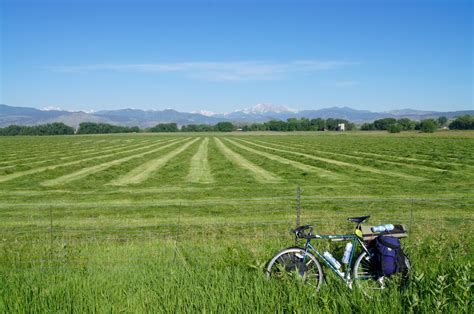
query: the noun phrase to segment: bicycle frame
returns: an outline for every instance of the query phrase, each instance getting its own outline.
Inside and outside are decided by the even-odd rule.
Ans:
[[[358,236],[354,234],[348,235],[314,235],[307,239],[305,246],[305,252],[309,251],[313,253],[319,257],[336,275],[349,285],[351,284],[351,276],[350,276],[354,255],[357,248],[357,243],[359,243],[365,252],[369,253],[367,248]],[[339,241],[352,240],[353,244],[348,263],[347,264],[347,268],[345,272],[342,272],[338,270],[315,248],[311,244],[312,239],[326,239],[334,241]],[[304,263],[306,259],[306,254],[303,258]]]

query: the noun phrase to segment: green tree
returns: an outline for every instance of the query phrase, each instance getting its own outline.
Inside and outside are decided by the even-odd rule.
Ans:
[[[79,124],[79,127],[77,133],[80,134],[97,134],[120,133],[128,133],[140,131],[138,127],[130,127],[120,126],[103,123],[84,122]]]
[[[474,130],[474,116],[468,115],[462,115],[464,116],[457,117],[449,126],[450,129],[465,130]]]
[[[12,136],[19,135],[21,131],[22,127],[23,126],[15,125],[11,125],[0,129],[0,135],[5,136]]]
[[[428,133],[433,133],[438,127],[437,121],[433,119],[425,119],[420,122],[420,128],[421,132]]]
[[[390,133],[400,133],[402,131],[403,127],[399,124],[393,124],[388,126],[387,131]]]
[[[265,123],[269,131],[287,131],[288,125],[286,122],[279,120],[271,120]]]
[[[393,118],[385,118],[383,119],[376,120],[375,119],[374,124],[375,129],[380,130],[387,130],[388,127],[397,123],[397,120]]]
[[[326,122],[325,120],[320,118],[315,118],[317,119],[311,119],[310,124],[314,130],[320,131],[324,131],[326,128]]]
[[[363,123],[360,128],[362,130],[366,131],[370,131],[375,130],[375,125],[372,123]]]
[[[416,126],[416,122],[407,118],[402,118],[397,121],[397,124],[401,126],[402,130],[414,130]]]
[[[442,117],[438,117],[437,121],[438,121],[439,126],[443,127],[444,126],[445,126],[448,120],[448,118],[444,116],[440,116]]]
[[[5,128],[0,129],[0,135],[6,136],[25,135],[69,135],[74,134],[74,129],[71,127],[59,122],[54,122],[56,123],[31,126],[25,126],[11,125]]]
[[[176,123],[161,123],[149,129],[150,132],[177,132],[179,131]]]
[[[336,120],[332,118],[328,118],[327,120],[326,118],[326,125],[327,129],[333,131],[337,129],[337,122]]]
[[[296,118],[289,118],[288,117],[286,125],[287,123],[286,130],[289,131],[296,131],[300,129],[301,128],[300,125],[301,125],[300,121]]]
[[[234,130],[234,125],[230,122],[218,122],[216,126],[216,131],[223,132],[230,132]]]
[[[309,119],[304,117],[303,116],[300,120],[300,131],[307,131],[311,130],[311,123]]]
[[[267,125],[263,123],[254,123],[250,125],[250,130],[253,131],[264,131],[268,130]]]
[[[181,131],[184,132],[210,132],[215,131],[215,127],[211,125],[205,124],[187,124],[189,125],[184,125],[181,127]]]

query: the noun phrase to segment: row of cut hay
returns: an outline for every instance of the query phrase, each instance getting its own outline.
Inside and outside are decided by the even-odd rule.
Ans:
[[[124,144],[124,143],[95,147],[88,146],[84,149],[76,148],[72,149],[67,146],[63,146],[58,150],[54,150],[50,148],[43,152],[34,152],[36,156],[22,158],[22,157],[7,161],[0,162],[0,164],[12,164],[19,165],[26,162],[29,164],[27,165],[44,162],[44,160],[49,160],[52,156],[56,159],[65,159],[69,157],[84,157],[87,155],[91,155],[98,154],[109,151],[113,151],[120,148],[129,148],[139,146],[152,141],[142,140],[134,144]]]
[[[282,164],[291,166],[306,172],[313,172],[321,177],[325,177],[334,179],[338,178],[339,180],[342,176],[326,169],[321,168],[306,164],[296,161],[263,151],[254,149],[250,147],[240,144],[235,141],[226,138],[227,141],[240,148],[248,151],[254,154],[262,156],[268,159],[273,160]]]
[[[354,159],[373,161],[374,160],[379,163],[390,164],[411,168],[420,169],[431,171],[440,172],[445,171],[446,166],[452,166],[473,167],[470,165],[453,162],[447,162],[435,161],[424,159],[412,158],[397,156],[357,151],[351,151],[337,152],[318,149],[316,150],[312,149],[310,153],[317,153],[326,155],[328,154],[337,157],[341,156]],[[266,141],[254,140],[254,142],[289,149],[296,147],[307,149],[307,145],[297,144],[293,143],[286,145],[279,144]],[[362,157],[367,156],[369,157]]]
[[[364,141],[363,138],[347,136],[341,137],[342,141],[329,141],[327,137],[301,138],[294,140],[290,140],[287,138],[277,141],[281,144],[287,144],[290,146],[299,146],[304,148],[321,147],[329,147],[338,149],[342,152],[351,151],[360,151],[374,153],[391,158],[396,156],[403,158],[425,160],[429,162],[438,162],[448,164],[452,162],[457,163],[474,165],[474,156],[473,152],[474,146],[474,142],[470,138],[445,140],[441,139],[434,141],[432,139],[424,138],[413,139],[409,138],[400,138],[396,142],[394,138],[387,137],[383,137],[377,140]],[[272,138],[268,137],[264,140],[274,142]],[[457,145],[454,153],[453,151],[453,144]]]
[[[59,163],[51,165],[20,171],[5,175],[0,176],[0,182],[4,182],[12,180],[21,177],[41,172],[55,169],[61,167],[65,167],[78,164],[89,161],[98,159],[102,159],[112,157],[118,154],[116,151],[115,153],[111,153],[103,155],[99,155],[97,156],[84,158],[68,162]],[[137,148],[121,151],[118,153],[131,153],[142,150],[150,148],[160,144],[161,143],[166,141],[163,140],[161,141],[157,141],[152,144],[145,146],[141,146]]]
[[[425,180],[425,178],[389,170],[385,170],[379,169],[373,167],[350,163],[328,158],[320,157],[304,153],[287,150],[279,149],[276,148],[258,144],[253,142],[241,139],[236,139],[239,141],[258,147],[287,154],[295,155],[318,161],[337,166],[357,169],[361,171],[388,176],[394,177],[398,177],[409,180],[420,181]]]
[[[87,149],[91,147],[90,142],[98,142],[97,140],[83,141],[74,141],[78,139],[72,138],[68,141],[64,141],[64,138],[41,138],[32,143],[29,141],[25,141],[25,138],[19,136],[18,141],[25,145],[18,147],[16,142],[12,143],[12,148],[15,148],[15,153],[5,154],[0,156],[0,164],[7,162],[15,162],[20,159],[25,160],[31,160],[37,158],[39,154],[41,156],[55,152],[59,153],[64,152],[65,148],[68,149],[70,145],[74,145],[73,150],[76,151],[83,149]],[[113,140],[111,141],[107,141],[107,144],[116,142],[118,140]],[[9,150],[9,146],[4,142],[4,147]]]
[[[199,146],[198,150],[191,160],[189,173],[186,179],[188,182],[195,183],[201,183],[205,184],[212,183],[215,181],[212,175],[208,159],[208,149],[209,139],[210,138],[206,137]]]
[[[77,180],[81,179],[91,174],[101,171],[105,170],[113,166],[119,165],[126,162],[136,158],[142,157],[162,150],[166,148],[185,140],[183,139],[181,140],[175,140],[170,143],[166,145],[160,146],[156,148],[117,159],[96,165],[88,167],[83,168],[75,172],[53,179],[41,182],[41,185],[46,186],[51,186],[63,184],[71,182]]]
[[[249,161],[239,154],[230,149],[222,143],[222,141],[217,138],[214,138],[217,146],[225,157],[233,163],[239,167],[248,171],[248,173],[252,175],[257,182],[264,183],[271,183],[280,182],[282,179],[275,174],[268,171],[260,167]]]
[[[172,159],[176,156],[181,153],[194,143],[200,139],[198,138],[193,140],[186,143],[182,146],[157,159],[151,160],[137,167],[130,171],[126,174],[110,182],[111,185],[120,185],[137,184],[142,182],[149,178],[152,173],[156,171],[162,167]],[[168,145],[162,147],[162,149],[174,144],[181,142],[181,140],[172,144]]]
[[[370,163],[374,162],[382,164],[401,166],[407,168],[429,171],[434,172],[445,172],[446,169],[433,166],[429,166],[417,164],[413,164],[413,162],[404,162],[388,160],[380,158],[380,156],[372,155],[374,157],[369,157],[359,156],[364,154],[362,153],[357,154],[355,153],[349,153],[345,151],[344,153],[328,151],[317,149],[318,150],[313,149],[309,151],[316,156],[331,156],[331,157],[341,161],[353,160],[357,160],[363,162]],[[261,141],[254,141],[266,145],[281,147],[292,150],[293,146],[305,147],[302,145],[283,145]],[[345,160],[340,160],[343,158]]]
[[[8,164],[15,163],[14,167],[17,166],[28,165],[26,166],[36,165],[53,161],[61,160],[62,161],[74,158],[80,158],[89,157],[106,153],[113,152],[118,152],[121,150],[127,150],[131,148],[143,146],[150,143],[157,142],[155,141],[146,140],[144,141],[138,141],[133,144],[123,143],[111,145],[103,147],[96,147],[90,148],[90,146],[84,150],[71,150],[66,147],[62,147],[61,151],[53,151],[45,153],[42,155],[8,162]],[[0,167],[1,170],[4,167]]]

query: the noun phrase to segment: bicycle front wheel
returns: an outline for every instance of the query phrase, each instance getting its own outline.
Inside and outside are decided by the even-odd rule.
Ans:
[[[407,257],[404,258],[408,269],[407,271],[386,277],[383,273],[374,255],[368,254],[366,251],[360,254],[355,263],[353,272],[354,282],[358,288],[360,288],[365,295],[370,297],[371,296],[378,291],[383,290],[390,286],[395,286],[399,288],[403,288],[407,286],[410,267],[410,263]]]
[[[323,274],[321,266],[315,256],[301,248],[294,247],[292,248],[288,248],[283,250],[274,256],[268,263],[266,267],[266,272],[268,277],[283,279],[288,278],[299,278],[303,280],[303,282],[312,286],[317,290],[320,289],[323,279]]]

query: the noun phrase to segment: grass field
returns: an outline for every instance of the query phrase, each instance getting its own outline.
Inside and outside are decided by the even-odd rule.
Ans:
[[[433,312],[472,313],[472,275],[474,211],[474,132],[450,132],[430,134],[406,133],[392,135],[385,133],[319,133],[145,134],[49,137],[0,137],[0,312],[195,312],[351,312]],[[293,282],[267,281],[262,270],[264,263],[279,250],[295,244],[288,230],[295,225],[296,187],[301,186],[302,223],[312,223],[318,233],[351,232],[354,226],[345,219],[350,216],[371,215],[370,223],[403,223],[410,227],[410,236],[402,242],[414,265],[411,287],[404,291],[388,289],[373,299],[364,298],[358,290],[350,291],[328,272],[321,291],[317,293],[308,286]],[[328,247],[339,258],[344,245],[322,242],[319,248]]]

